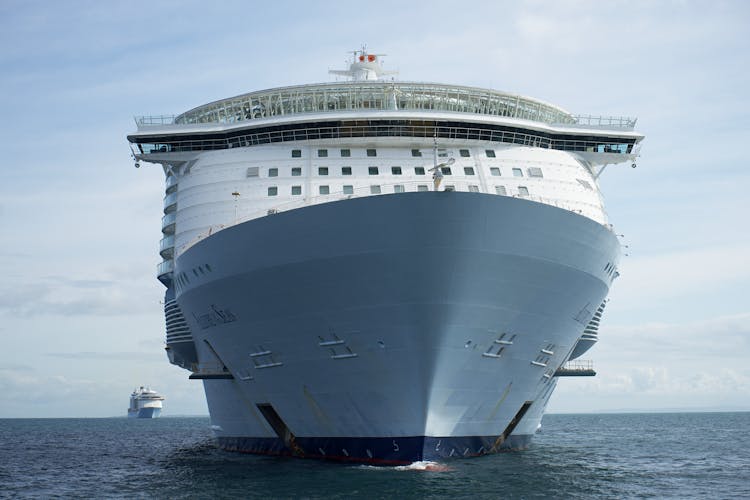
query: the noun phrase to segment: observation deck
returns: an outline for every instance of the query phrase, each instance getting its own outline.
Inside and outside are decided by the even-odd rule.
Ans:
[[[216,124],[230,125],[245,122],[249,127],[255,121],[309,114],[375,111],[407,111],[463,113],[493,117],[505,117],[549,125],[591,129],[597,128],[632,131],[637,120],[629,117],[614,117],[573,115],[561,108],[529,97],[487,89],[443,84],[388,81],[368,81],[336,82],[285,87],[253,92],[203,105],[176,116],[172,115],[147,116],[137,117],[136,123],[140,132],[150,128],[179,125]]]

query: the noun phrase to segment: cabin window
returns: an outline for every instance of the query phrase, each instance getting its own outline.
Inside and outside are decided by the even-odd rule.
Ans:
[[[352,175],[352,168],[350,167],[342,167],[341,170],[342,175]]]
[[[475,175],[475,172],[473,167],[464,167],[464,171],[465,175]]]
[[[429,187],[426,185],[418,185],[417,187],[417,191],[420,192],[429,191]]]
[[[328,195],[330,192],[329,186],[327,185],[323,185],[319,186],[319,194],[322,195]]]
[[[322,176],[327,176],[329,172],[328,171],[328,167],[319,167],[318,170],[318,174]]]
[[[341,149],[340,152],[340,156],[343,157],[351,157],[351,153],[350,149]]]
[[[267,195],[270,196],[277,196],[278,192],[278,188],[276,186],[272,186],[267,188]]]
[[[515,177],[523,177],[523,173],[521,168],[513,168],[512,170],[514,178]]]
[[[372,185],[371,184],[370,189],[371,194],[380,194],[381,192],[381,186],[379,185]]]
[[[492,176],[501,176],[501,173],[500,168],[496,167],[491,167],[490,170],[490,172]]]
[[[529,195],[529,191],[527,187],[523,186],[519,186],[518,189],[519,196],[524,197]]]
[[[397,166],[395,166],[391,168],[391,170],[393,175],[402,175],[402,171],[401,167]]]
[[[349,195],[353,194],[354,193],[353,186],[351,185],[344,185],[343,188],[343,193]]]
[[[328,157],[328,150],[326,149],[318,149],[318,157]]]
[[[268,172],[268,176],[271,177],[277,177],[278,175],[278,168],[269,168]]]
[[[463,157],[470,157],[470,153],[468,149],[460,149],[459,152],[460,156]]]
[[[301,150],[299,149],[293,149],[291,152],[291,156],[294,158],[300,158],[301,156]]]
[[[469,191],[472,192],[479,192],[479,186],[477,185],[469,185]]]
[[[507,195],[507,191],[505,187],[506,186],[498,185],[500,186],[495,186],[495,188],[496,194],[505,196]]]
[[[443,175],[452,175],[452,171],[450,167],[441,167],[441,171]]]
[[[485,150],[486,156],[486,157],[491,158],[495,158],[496,156],[495,151],[493,150]]]
[[[377,175],[379,174],[379,170],[378,167],[368,167],[368,171],[369,175]]]
[[[541,168],[537,167],[528,167],[527,172],[529,177],[539,177],[539,178],[543,177],[543,173]]]
[[[578,183],[588,190],[592,190],[593,189],[590,183],[585,180],[581,179],[576,179]]]
[[[422,154],[420,150],[418,149],[412,149],[411,152],[412,157],[422,157]]]
[[[377,152],[376,149],[367,149],[366,152],[367,156],[370,157],[375,157],[377,156]]]
[[[302,193],[302,188],[300,185],[296,185],[291,187],[291,194],[296,196],[297,195],[301,195]]]
[[[415,167],[414,169],[415,175],[425,175],[425,168],[423,167]]]
[[[293,167],[291,170],[291,175],[294,176],[301,176],[302,169],[300,168],[302,167]]]
[[[404,185],[394,185],[393,190],[394,188],[394,193],[401,193],[405,192],[405,188]]]
[[[246,177],[258,177],[259,175],[259,167],[248,167],[246,173]]]

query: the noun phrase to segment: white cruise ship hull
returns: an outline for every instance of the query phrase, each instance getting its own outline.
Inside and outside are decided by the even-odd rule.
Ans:
[[[146,407],[141,409],[132,410],[132,409],[128,411],[128,418],[145,418],[147,419],[152,418],[158,418],[161,414],[162,408],[158,407]]]
[[[194,378],[203,378],[212,424],[221,447],[246,452],[327,458],[386,464],[475,455],[525,447],[536,430],[556,382],[554,373],[568,358],[589,319],[607,295],[611,281],[604,268],[619,260],[620,247],[615,235],[603,225],[575,213],[528,200],[475,193],[421,192],[356,198],[293,210],[238,224],[200,241],[177,258],[175,272],[190,278],[175,298],[191,331],[199,363]]]

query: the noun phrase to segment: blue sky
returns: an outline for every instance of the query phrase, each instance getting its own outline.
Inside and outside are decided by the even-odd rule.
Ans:
[[[0,9],[0,146],[0,275],[0,417],[124,415],[129,393],[135,385],[150,384],[167,395],[165,414],[206,414],[201,383],[188,381],[186,372],[168,364],[163,351],[162,286],[155,280],[163,190],[162,172],[153,165],[134,170],[125,136],[135,129],[133,115],[175,114],[213,100],[273,86],[329,81],[328,69],[345,67],[346,52],[364,44],[386,55],[386,68],[400,70],[399,79],[473,85],[520,93],[559,105],[575,113],[638,116],[638,130],[647,135],[637,167],[609,166],[601,181],[609,216],[629,247],[600,331],[600,343],[586,356],[596,361],[597,378],[562,380],[549,411],[589,411],[691,409],[750,409],[750,175],[745,152],[750,145],[750,4],[740,1],[630,1],[490,2],[461,5],[453,2],[169,2],[1,1]]]

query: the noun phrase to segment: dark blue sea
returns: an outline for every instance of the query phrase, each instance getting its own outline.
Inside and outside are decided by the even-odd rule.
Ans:
[[[208,418],[112,419],[0,419],[0,497],[82,498],[438,498],[750,498],[750,413],[697,413],[546,415],[541,430],[529,450],[468,459],[441,462],[437,470],[424,470],[424,466],[386,467],[347,465],[300,459],[259,457],[220,451],[212,442]]]

